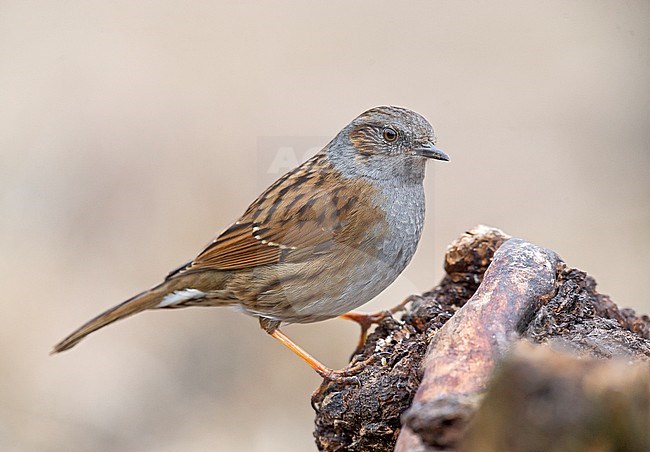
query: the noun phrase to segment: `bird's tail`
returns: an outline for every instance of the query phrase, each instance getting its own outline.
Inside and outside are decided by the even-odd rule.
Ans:
[[[141,293],[113,307],[87,322],[60,342],[54,346],[51,354],[58,353],[69,349],[73,347],[85,337],[93,332],[118,320],[125,318],[142,311],[153,308],[158,305],[168,291],[162,290],[160,285],[147,291]]]

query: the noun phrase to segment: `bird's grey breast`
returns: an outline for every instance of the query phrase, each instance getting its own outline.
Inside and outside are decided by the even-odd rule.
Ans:
[[[400,186],[380,187],[380,201],[386,216],[386,222],[389,232],[382,241],[378,243],[380,260],[398,275],[402,272],[415,253],[423,228],[425,213],[425,199],[423,185],[419,183],[411,183]]]

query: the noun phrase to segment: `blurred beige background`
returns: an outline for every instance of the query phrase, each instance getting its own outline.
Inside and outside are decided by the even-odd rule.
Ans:
[[[412,108],[431,120],[452,163],[430,165],[427,179],[428,209],[424,236],[414,261],[396,283],[364,309],[385,309],[410,293],[428,290],[440,278],[445,245],[469,227],[484,222],[558,251],[569,264],[588,271],[619,304],[650,312],[648,292],[650,167],[650,2],[638,1],[375,2],[189,2],[1,1],[0,9],[0,449],[5,451],[158,450],[314,450],[309,396],[320,380],[310,369],[260,330],[255,320],[228,310],[198,309],[146,313],[107,328],[64,355],[48,357],[50,346],[90,317],[160,280],[167,271],[193,257],[212,236],[230,224],[275,176],[274,152],[294,152],[300,158],[314,145],[323,145],[357,114],[378,104],[394,104]],[[328,365],[342,367],[357,340],[357,325],[334,319],[320,324],[288,327],[287,332]]]

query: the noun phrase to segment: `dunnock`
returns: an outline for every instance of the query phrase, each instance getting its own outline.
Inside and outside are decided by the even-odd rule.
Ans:
[[[396,279],[412,258],[421,235],[425,211],[423,181],[427,159],[449,160],[448,155],[436,148],[433,128],[421,115],[404,108],[385,106],[371,109],[356,118],[316,155],[275,182],[252,203],[238,221],[215,239],[193,260],[170,273],[162,283],[108,310],[88,322],[55,346],[53,353],[64,351],[74,346],[88,334],[113,322],[147,309],[166,309],[193,306],[233,306],[259,319],[262,328],[305,360],[323,377],[333,378],[349,376],[353,370],[334,371],[324,366],[287,337],[279,328],[281,324],[317,322],[345,314],[375,297]],[[359,314],[351,313],[347,317],[359,321]]]

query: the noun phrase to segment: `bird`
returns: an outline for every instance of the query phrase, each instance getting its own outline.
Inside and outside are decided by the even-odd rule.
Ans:
[[[422,115],[405,108],[394,106],[381,106],[367,110],[349,123],[326,145],[311,158],[282,176],[259,196],[232,225],[214,239],[192,260],[170,272],[161,283],[109,309],[90,320],[54,346],[52,354],[70,349],[91,333],[114,322],[146,310],[173,309],[194,306],[232,307],[258,319],[262,329],[295,353],[325,379],[346,379],[363,367],[364,363],[339,370],[328,368],[289,338],[280,327],[288,324],[317,322],[341,316],[366,324],[378,317],[351,311],[371,300],[391,284],[407,266],[414,254],[421,236],[425,217],[425,196],[423,183],[427,160],[449,161],[448,155],[437,147],[434,129]]]

